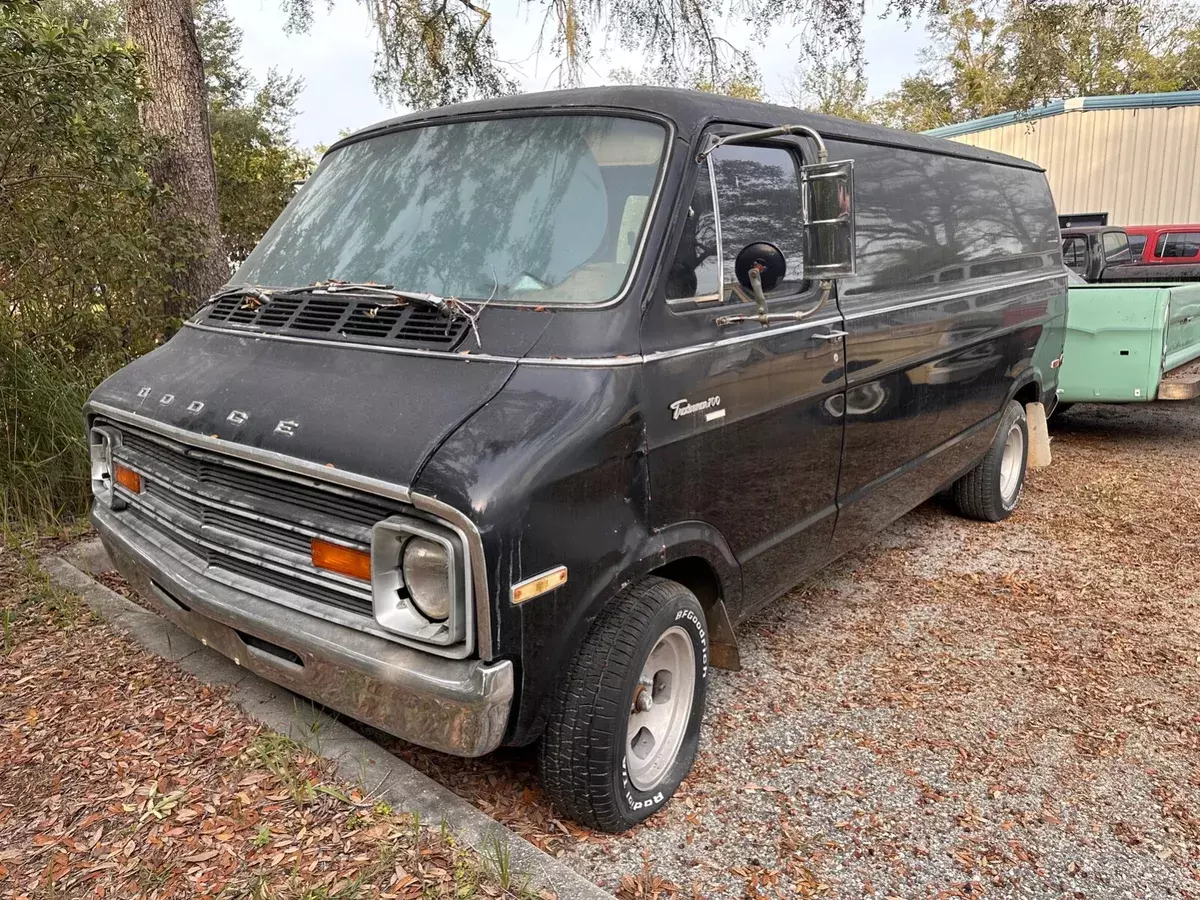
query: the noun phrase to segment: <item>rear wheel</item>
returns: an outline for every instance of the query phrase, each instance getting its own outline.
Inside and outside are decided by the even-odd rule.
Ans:
[[[959,512],[968,517],[997,523],[1012,514],[1018,504],[1025,477],[1028,448],[1028,430],[1024,408],[1018,401],[1010,401],[1003,414],[993,445],[978,466],[954,484],[951,490],[952,500]]]
[[[708,641],[704,612],[695,595],[677,583],[652,576],[623,591],[605,607],[553,693],[539,755],[543,786],[554,806],[577,822],[603,831],[622,832],[651,815],[669,799],[690,770],[696,753],[707,687]]]

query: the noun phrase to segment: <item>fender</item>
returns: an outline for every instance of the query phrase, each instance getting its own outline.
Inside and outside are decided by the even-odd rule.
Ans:
[[[691,557],[702,559],[711,566],[719,584],[719,599],[735,607],[741,600],[742,583],[740,566],[724,537],[716,527],[701,521],[686,521],[659,529],[647,537],[640,548],[639,561],[629,572],[635,577],[641,577],[667,564]]]
[[[739,608],[742,589],[741,568],[723,536],[713,525],[700,521],[685,521],[657,530],[646,536],[628,565],[596,593],[593,608],[588,610],[583,620],[589,628],[601,607],[628,586],[651,574],[657,573],[682,583],[698,596],[709,620],[711,661],[716,668],[734,671],[740,670],[740,655],[732,623],[726,607]],[[577,647],[586,636],[586,627],[572,636],[572,646]]]
[[[740,667],[740,656],[726,605],[740,601],[742,589],[741,569],[726,541],[717,529],[704,522],[686,521],[646,534],[627,557],[624,565],[587,592],[586,608],[573,618],[573,624],[553,648],[558,659],[567,660],[572,658],[582,643],[601,609],[626,587],[651,574],[677,563],[690,560],[700,561],[701,565],[687,570],[694,574],[706,569],[714,582],[713,591],[697,593],[709,619],[710,645],[710,662],[714,667],[737,671]],[[511,744],[524,745],[536,740],[543,728],[545,695],[539,693],[522,699],[535,704],[510,724],[513,730],[505,741]],[[665,575],[686,584],[687,579],[666,571]]]

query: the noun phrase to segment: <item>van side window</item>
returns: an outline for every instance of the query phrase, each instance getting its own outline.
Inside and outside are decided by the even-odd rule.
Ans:
[[[709,175],[707,165],[701,165],[682,234],[667,276],[666,298],[670,300],[694,298],[716,300],[720,289],[717,253],[716,226]]]
[[[803,288],[802,268],[804,237],[802,201],[799,172],[794,154],[783,148],[748,145],[724,145],[711,154],[716,177],[723,261],[724,283],[727,290],[737,283],[733,264],[740,251],[749,244],[765,241],[777,245],[785,257],[787,269],[785,277],[768,296],[783,296],[796,293]]]
[[[1087,262],[1087,247],[1086,240],[1081,237],[1071,237],[1063,240],[1063,260],[1065,265],[1070,268],[1080,270],[1086,268]]]
[[[1160,236],[1155,251],[1156,256],[1162,258],[1192,258],[1200,254],[1200,233],[1167,233]]]
[[[1149,238],[1144,235],[1131,235],[1128,236],[1130,249],[1132,254],[1135,259],[1141,258],[1146,244]]]
[[[1124,234],[1116,232],[1105,232],[1102,236],[1102,246],[1106,263],[1115,264],[1133,262],[1127,238]]]

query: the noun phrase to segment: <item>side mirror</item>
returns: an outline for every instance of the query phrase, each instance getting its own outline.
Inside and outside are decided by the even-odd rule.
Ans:
[[[825,279],[854,275],[856,271],[856,242],[853,188],[853,159],[804,165],[801,172],[804,200],[805,241],[804,260],[805,276],[811,278]]]
[[[785,276],[787,267],[785,257],[778,247],[768,242],[757,242],[748,245],[741,250],[735,260],[734,271],[738,282],[747,290],[753,290],[751,275],[752,269],[758,272],[762,290],[768,292],[774,289]]]
[[[767,320],[767,303],[765,292],[772,290],[783,278],[786,273],[786,260],[779,248],[770,242],[755,242],[744,247],[735,259],[735,276],[742,287],[751,291],[757,310],[759,320],[765,324]]]

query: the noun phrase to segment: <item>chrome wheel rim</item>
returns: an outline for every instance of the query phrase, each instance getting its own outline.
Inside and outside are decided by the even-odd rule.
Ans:
[[[695,690],[695,651],[691,638],[681,626],[673,626],[662,634],[647,657],[632,698],[627,727],[626,758],[627,774],[634,787],[641,791],[650,791],[663,780],[675,761],[688,727]]]
[[[1014,423],[1006,437],[1000,467],[1000,488],[1002,500],[1009,507],[1015,500],[1019,490],[1023,465],[1025,438],[1019,423]]]

